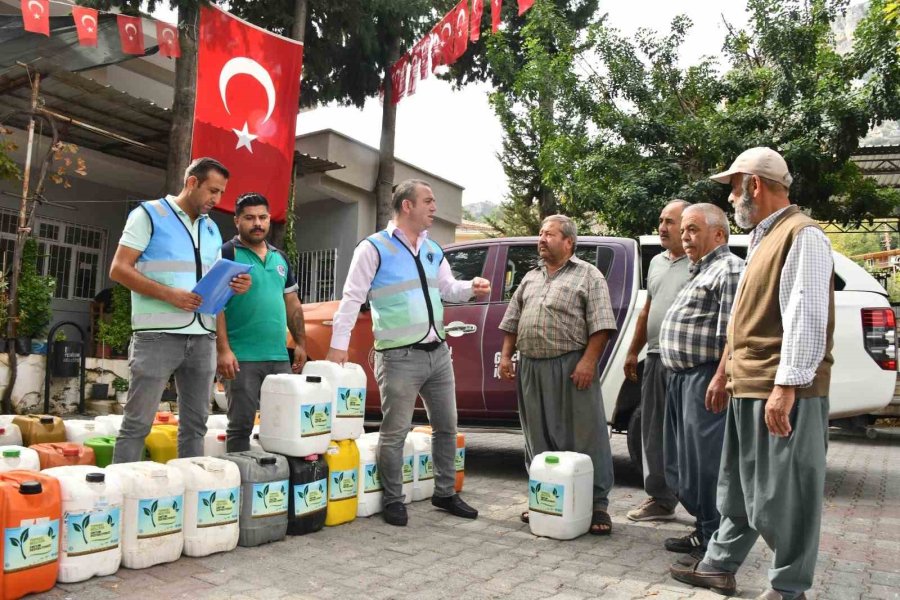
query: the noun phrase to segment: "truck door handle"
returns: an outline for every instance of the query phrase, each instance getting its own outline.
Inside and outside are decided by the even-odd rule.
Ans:
[[[463,335],[469,334],[477,332],[477,326],[473,324],[469,324],[458,321],[454,321],[445,326],[444,330],[446,334],[452,337],[460,337]]]

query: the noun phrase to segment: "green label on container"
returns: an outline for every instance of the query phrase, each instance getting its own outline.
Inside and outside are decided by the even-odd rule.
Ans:
[[[295,484],[293,488],[294,500],[294,515],[297,517],[327,509],[327,503],[326,488],[328,484],[326,479],[321,479],[310,483],[300,484]]]
[[[238,487],[198,491],[197,524],[198,528],[210,527],[236,523],[238,520],[240,504],[240,491]]]
[[[565,488],[563,485],[541,482],[534,480],[529,480],[529,510],[555,516],[562,516]]]
[[[310,404],[301,406],[301,437],[310,437],[329,434],[331,430],[331,408],[329,403],[323,403],[321,404]]]
[[[108,507],[88,512],[70,513],[65,513],[64,518],[63,546],[68,556],[80,556],[115,549],[120,545],[120,507]]]
[[[357,477],[357,469],[351,469],[343,471],[334,471],[330,473],[329,486],[328,493],[329,491],[328,501],[340,501],[355,498],[358,492]]]
[[[260,518],[283,514],[286,514],[288,509],[288,498],[287,491],[289,483],[287,479],[282,481],[267,482],[254,484],[252,490],[252,497],[251,514],[252,518]]]
[[[142,499],[138,501],[137,527],[137,539],[157,537],[174,534],[180,532],[183,524],[183,495]]]
[[[404,484],[413,482],[414,476],[414,456],[410,455],[410,456],[403,456],[402,473],[402,483]]]
[[[420,482],[422,480],[434,479],[433,461],[431,454],[423,454],[425,453],[419,455],[418,473]]]
[[[455,464],[455,469],[458,473],[464,471],[465,463],[465,447],[455,449],[456,450],[454,462]]]
[[[337,406],[335,412],[335,418],[357,418],[364,417],[366,393],[366,388],[353,388],[339,387],[336,392],[337,396]]]
[[[378,469],[376,463],[363,463],[364,475],[364,493],[370,493],[382,491],[383,488]]]
[[[11,573],[25,570],[56,562],[58,558],[59,546],[59,519],[52,519],[39,524],[4,529],[4,573]]]

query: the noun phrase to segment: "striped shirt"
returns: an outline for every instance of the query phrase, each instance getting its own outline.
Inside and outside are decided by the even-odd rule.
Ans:
[[[779,301],[784,332],[779,365],[775,379],[775,385],[807,387],[812,384],[817,369],[825,355],[830,292],[833,267],[832,249],[828,238],[820,228],[810,226],[803,229],[796,235],[781,272],[779,292]],[[753,261],[753,253],[769,229],[788,206],[762,220],[751,233],[747,262]]]
[[[510,301],[505,314],[499,326],[501,330],[517,335],[517,347],[523,356],[536,359],[554,358],[570,352],[583,350],[587,346],[588,338],[595,333],[603,330],[616,331],[616,325],[606,281],[601,272],[593,265],[573,256],[554,275],[548,275],[546,265],[532,270],[525,275]]]
[[[690,278],[664,317],[660,333],[660,357],[665,367],[674,371],[683,371],[706,363],[720,360],[727,337],[727,327],[744,261],[730,252],[728,245],[724,243],[689,267]]]

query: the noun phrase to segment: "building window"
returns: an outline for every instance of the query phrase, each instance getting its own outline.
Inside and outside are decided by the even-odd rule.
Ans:
[[[300,298],[303,303],[311,303],[335,300],[335,288],[337,257],[337,248],[331,249],[300,252],[297,270]]]
[[[70,300],[90,300],[98,293],[101,281],[100,272],[106,245],[106,233],[103,229],[44,218],[36,218],[36,231],[39,250],[38,269],[41,274],[54,277],[56,282],[54,298]],[[0,252],[4,269],[9,272],[12,264],[18,215],[10,211],[0,211]]]

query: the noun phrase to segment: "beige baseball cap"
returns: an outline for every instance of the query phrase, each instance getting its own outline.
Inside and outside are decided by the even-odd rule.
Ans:
[[[732,175],[739,173],[755,175],[772,180],[789,188],[793,179],[784,158],[777,152],[767,147],[755,147],[745,151],[736,158],[728,170],[711,176],[710,179],[725,184],[729,184]]]

